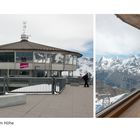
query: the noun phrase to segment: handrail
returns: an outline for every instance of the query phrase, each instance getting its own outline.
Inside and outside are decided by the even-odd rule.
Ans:
[[[21,93],[49,93],[51,92],[53,94],[58,93],[60,94],[65,87],[66,81],[65,83],[66,79],[65,78],[57,77],[0,77],[2,86],[2,91],[1,95],[5,94],[5,92],[12,93],[18,93],[16,92]],[[36,91],[27,89],[26,91],[19,90],[17,91],[13,91],[9,90],[9,87],[28,87],[36,85],[40,85],[40,84],[42,85],[40,89]],[[49,88],[50,89],[46,88],[46,86],[44,84],[48,84]],[[43,85],[43,89],[42,91],[42,87]],[[57,91],[56,89],[57,86]],[[45,90],[44,88],[45,86]]]
[[[66,79],[64,78],[55,78],[55,91],[56,93],[60,93],[64,90],[66,83]],[[56,87],[57,89],[56,85],[57,87],[57,84],[59,87],[59,91],[57,91]]]
[[[67,77],[67,82],[66,80],[67,84],[71,84],[76,83],[79,85],[84,85],[84,79],[83,81],[82,77]],[[89,82],[88,80],[89,84],[89,85],[93,85],[93,78],[89,78]]]
[[[97,113],[96,116],[97,118],[110,117],[117,117],[123,112],[131,105],[140,97],[140,89],[139,89],[135,91],[123,98],[118,101],[117,101],[103,110]]]

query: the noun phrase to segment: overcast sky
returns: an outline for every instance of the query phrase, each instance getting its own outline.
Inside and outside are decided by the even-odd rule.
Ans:
[[[0,45],[18,41],[20,40],[20,36],[22,32],[22,22],[25,21],[27,22],[27,34],[31,35],[30,39],[29,40],[33,42],[40,43],[45,45],[49,45],[55,47],[61,48],[69,50],[77,51],[85,55],[86,56],[92,57],[93,43],[93,15],[87,14],[82,14],[78,15],[74,14],[69,15],[67,14],[61,14],[59,15],[0,15]]]
[[[96,54],[99,55],[109,56],[112,55],[126,55],[139,54],[140,50],[140,30],[137,29],[123,22],[118,18],[114,15],[97,15],[96,18]]]

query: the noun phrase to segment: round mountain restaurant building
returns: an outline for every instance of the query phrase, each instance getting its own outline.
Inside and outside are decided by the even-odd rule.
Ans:
[[[38,77],[42,77],[47,76],[45,77],[54,76],[58,76],[56,77],[62,76],[62,72],[64,71],[68,71],[68,76],[72,76],[73,71],[76,70],[77,64],[77,58],[81,57],[82,56],[80,53],[66,50],[53,47],[36,43],[28,41],[28,37],[26,34],[22,34],[21,37],[21,41],[8,44],[0,45],[0,75],[1,77],[6,76],[8,77],[19,76]]]

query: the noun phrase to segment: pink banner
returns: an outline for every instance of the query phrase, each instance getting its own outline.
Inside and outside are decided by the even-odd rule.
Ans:
[[[21,69],[24,68],[28,68],[29,67],[29,63],[20,63],[20,67]]]

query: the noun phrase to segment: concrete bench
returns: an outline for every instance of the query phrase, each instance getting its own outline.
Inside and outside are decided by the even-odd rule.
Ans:
[[[1,95],[0,98],[0,107],[6,107],[18,105],[25,104],[26,102],[26,95],[24,94],[8,94],[4,95]]]

